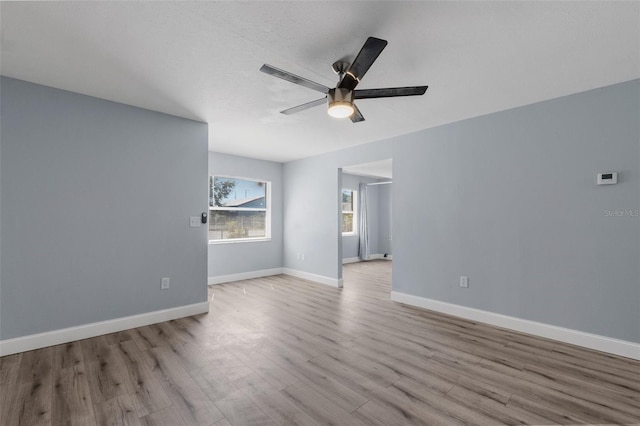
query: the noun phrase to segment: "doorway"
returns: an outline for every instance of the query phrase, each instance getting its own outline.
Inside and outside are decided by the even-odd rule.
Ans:
[[[362,263],[361,267],[366,267],[366,262],[378,259],[391,261],[393,256],[392,237],[392,158],[378,161],[347,166],[342,168],[340,193],[341,201],[341,207],[342,231],[340,240],[341,250],[337,251],[341,254],[340,265],[355,263]]]

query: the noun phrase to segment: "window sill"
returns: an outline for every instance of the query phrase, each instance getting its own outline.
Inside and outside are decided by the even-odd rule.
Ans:
[[[353,232],[349,232],[351,233],[342,233],[342,236],[357,236],[357,234]]]
[[[271,238],[246,238],[242,239],[238,239],[220,240],[209,240],[208,244],[211,245],[232,244],[243,243],[262,242],[266,242],[271,241]]]

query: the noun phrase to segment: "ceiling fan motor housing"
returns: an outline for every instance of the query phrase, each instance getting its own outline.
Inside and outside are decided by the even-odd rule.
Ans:
[[[354,97],[354,93],[352,90],[339,88],[329,89],[327,95],[329,114],[335,117],[349,117],[354,111],[353,105]]]

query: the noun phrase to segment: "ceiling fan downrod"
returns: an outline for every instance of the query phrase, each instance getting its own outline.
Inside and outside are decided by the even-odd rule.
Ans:
[[[339,76],[339,82],[343,77],[345,73],[346,73],[350,66],[350,63],[346,61],[342,60],[338,60],[332,64],[332,68],[333,72]]]

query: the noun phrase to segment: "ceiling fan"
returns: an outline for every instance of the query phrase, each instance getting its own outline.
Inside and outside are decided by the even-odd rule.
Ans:
[[[337,118],[344,118],[349,117],[353,123],[364,121],[365,119],[353,101],[359,99],[423,95],[429,86],[420,86],[355,90],[356,87],[387,44],[387,41],[373,37],[369,37],[352,63],[341,60],[335,62],[332,66],[333,71],[339,75],[339,82],[335,88],[330,88],[318,83],[266,64],[261,67],[260,71],[273,76],[323,93],[325,97],[300,105],[281,111],[282,114],[289,115],[326,103],[328,104],[328,114]]]

